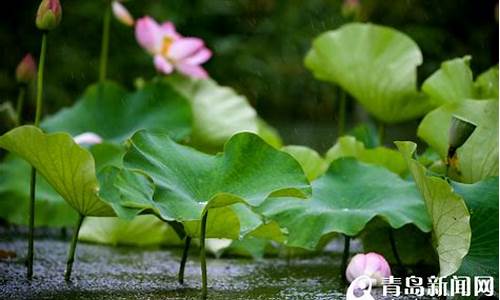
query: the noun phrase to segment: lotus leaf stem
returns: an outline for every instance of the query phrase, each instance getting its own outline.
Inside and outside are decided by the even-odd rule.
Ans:
[[[202,292],[201,294],[203,300],[207,297],[207,275],[206,256],[205,245],[206,229],[206,225],[207,221],[208,211],[203,214],[203,216],[201,221],[200,242],[200,260],[202,276]]]
[[[341,265],[341,274],[343,279],[346,280],[346,275],[347,263],[349,258],[350,252],[350,240],[351,240],[350,236],[346,235],[344,235],[344,247],[342,260]]]
[[[64,275],[65,281],[70,281],[71,277],[72,268],[74,260],[75,252],[79,234],[80,228],[84,219],[84,216],[80,214],[76,225],[73,233],[73,237],[71,242],[67,259],[66,269]]]
[[[187,259],[190,246],[191,242],[191,237],[187,236],[186,235],[185,242],[185,243],[182,257],[179,270],[178,279],[179,283],[182,284],[184,283],[184,275],[185,267]]]

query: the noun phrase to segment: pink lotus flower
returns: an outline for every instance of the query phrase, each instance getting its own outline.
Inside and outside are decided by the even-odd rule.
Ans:
[[[118,1],[113,1],[112,4],[112,10],[115,17],[115,18],[123,24],[129,26],[133,26],[135,21],[134,20],[134,19],[127,9]]]
[[[154,65],[159,72],[166,74],[170,74],[175,70],[190,77],[197,78],[205,78],[209,76],[201,65],[210,59],[212,55],[211,51],[205,47],[203,40],[193,37],[182,37],[176,30],[174,26],[171,22],[166,22],[159,24],[149,16],[145,16],[137,21],[135,29],[136,38],[139,44],[154,56]]]
[[[382,255],[373,252],[365,254],[358,254],[353,257],[350,262],[346,270],[346,279],[350,282],[361,276],[365,275],[372,279],[372,285],[381,285],[384,278],[391,276],[391,272],[390,267],[388,263]]]

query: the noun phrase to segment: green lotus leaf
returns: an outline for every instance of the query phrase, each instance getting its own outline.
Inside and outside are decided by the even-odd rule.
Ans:
[[[431,112],[423,119],[418,128],[418,136],[438,152],[440,156],[444,159],[447,154],[449,130],[451,119],[453,115],[472,121],[477,125],[476,129],[464,145],[457,150],[458,166],[458,170],[454,170],[450,174],[453,178],[461,182],[470,183],[476,182],[491,176],[498,176],[498,157],[499,153],[498,144],[498,101],[494,100],[485,100],[481,101],[473,100],[464,100],[458,103],[453,103],[442,106]]]
[[[441,178],[426,175],[426,170],[419,162],[412,158],[416,148],[416,144],[411,142],[396,142],[396,145],[403,155],[408,164],[408,166],[417,185],[424,198],[427,210],[432,222],[434,246],[439,258],[440,272],[440,276],[448,276],[456,272],[462,263],[463,259],[468,252],[471,240],[470,215],[462,197],[454,192],[452,188],[447,181]]]
[[[29,186],[31,170],[31,166],[25,161],[20,158],[10,154],[0,165],[0,201],[0,217],[4,218],[11,223],[16,224],[28,225],[29,199]],[[51,186],[46,181],[42,176],[38,176],[36,184],[35,219],[35,226],[47,226],[51,227],[74,226],[77,219],[77,214]],[[121,166],[121,161],[124,154],[124,149],[119,145],[107,143],[92,145],[89,149],[95,160],[95,166],[97,173],[104,167],[110,165]]]
[[[476,96],[480,99],[499,99],[499,70],[498,65],[491,68],[478,76],[474,84],[475,92]]]
[[[405,161],[402,156],[398,151],[381,146],[369,149],[366,149],[363,143],[358,141],[353,137],[349,136],[345,136],[338,139],[337,143],[333,147],[329,149],[326,155],[326,161],[330,162],[343,157],[354,157],[363,162],[382,166],[397,174],[402,175],[407,171],[407,167]]]
[[[286,241],[286,237],[288,233],[286,229],[280,227],[280,226],[276,221],[272,220],[265,220],[245,237],[252,237],[269,241],[274,241],[279,243],[283,243]]]
[[[315,179],[325,173],[328,168],[328,164],[323,157],[314,150],[304,146],[290,145],[282,148],[282,151],[286,152],[293,156],[301,165],[308,179],[311,181]]]
[[[236,240],[244,237],[260,227],[263,223],[261,217],[255,213],[245,205],[241,203],[235,203],[235,204],[210,208],[210,213],[207,220],[206,231],[207,236],[213,238],[227,238]],[[200,228],[200,224],[199,220],[189,220],[183,222],[186,234],[192,237],[198,237],[201,235]]]
[[[473,78],[473,74],[470,68],[471,56],[466,56],[462,58],[457,58],[443,62],[440,69],[430,76],[422,85],[422,89],[429,97],[431,102],[436,106],[452,103],[460,102],[467,99],[498,99],[498,66],[493,67],[479,76],[474,83]]]
[[[30,188],[29,190],[31,166],[25,161],[10,153],[0,164],[0,217],[13,224],[28,225],[29,199]],[[64,200],[45,180],[42,176],[38,176],[36,190],[35,213],[35,226],[57,227],[68,226],[73,226],[76,222],[77,218],[77,214]]]
[[[457,273],[458,275],[476,276],[480,274],[485,274],[498,278],[498,253],[499,249],[498,245],[499,227],[499,208],[498,177],[491,177],[474,184],[467,184],[451,182],[455,192],[463,197],[470,211],[471,216],[470,220],[470,224],[472,232],[472,237],[469,251]]]
[[[83,95],[72,107],[64,109],[52,116],[47,118],[42,122],[41,127],[48,132],[65,131],[74,136],[86,132],[94,132],[106,140],[120,143],[138,130],[143,129],[167,131],[175,138],[182,138],[188,135],[191,129],[191,111],[188,101],[169,84],[162,80],[155,80],[133,93],[129,93],[116,83],[107,82],[90,86]]]
[[[268,218],[274,220],[282,227],[288,230],[287,246],[315,249],[320,241],[321,237],[333,233],[341,233],[351,236],[355,236],[361,232],[369,221],[376,217],[380,217],[394,228],[399,228],[407,224],[414,224],[422,231],[430,231],[431,225],[422,200],[414,183],[405,181],[395,174],[382,167],[363,163],[351,158],[343,158],[333,161],[325,175],[312,182],[313,194],[309,201],[296,201],[286,198],[271,198],[267,200],[257,210]]]
[[[356,138],[356,139],[364,144],[366,148],[374,148],[380,145],[380,141],[378,132],[374,125],[370,123],[362,123],[351,129],[347,134]]]
[[[224,144],[233,134],[243,131],[258,132],[258,120],[256,111],[250,105],[245,97],[238,94],[230,88],[221,86],[211,79],[195,79],[179,76],[169,76],[168,81],[183,95],[191,102],[193,116],[192,133],[190,144],[197,148],[209,151],[216,151],[221,149]]]
[[[66,133],[60,133],[46,134],[36,127],[32,126],[20,126],[0,136],[0,147],[19,156],[31,164],[45,179],[59,195],[66,200],[68,204],[81,214],[85,216],[114,216],[112,208],[99,198],[99,187],[96,176],[94,159],[89,151],[76,144],[71,136]]]
[[[316,78],[338,84],[364,106],[364,108],[381,121],[388,123],[394,123],[414,119],[426,113],[431,107],[428,99],[417,91],[417,74],[416,69],[422,62],[422,54],[416,43],[404,34],[391,28],[372,24],[351,23],[343,26],[336,30],[324,33],[314,40],[312,48],[308,53],[305,59],[305,66],[312,71]]]
[[[124,159],[125,166],[143,172],[151,177],[155,185],[154,194],[121,202],[122,206],[127,210],[150,211],[166,221],[177,221],[183,223],[185,231],[189,236],[198,237],[202,215],[208,210],[207,229],[207,237],[237,239],[257,228],[262,222],[259,216],[243,205],[258,206],[270,195],[280,195],[303,198],[310,194],[310,186],[298,163],[289,155],[273,148],[255,134],[246,132],[234,135],[225,145],[223,154],[213,155],[204,154],[184,145],[177,144],[164,134],[139,131],[129,141],[130,146]]]
[[[114,245],[149,246],[166,244],[171,245],[182,245],[182,240],[180,240],[175,231],[164,222],[152,215],[141,215],[129,221],[113,217],[91,217],[85,218],[79,233],[79,240],[87,242]]]
[[[98,172],[107,166],[111,166],[122,167],[123,163],[123,157],[125,153],[125,150],[123,146],[112,143],[104,142],[103,143],[97,144],[92,145],[89,149],[93,156],[95,161],[96,171]]]
[[[422,91],[429,95],[432,103],[436,106],[450,103],[459,102],[465,99],[474,98],[473,74],[469,66],[471,57],[469,55],[462,58],[458,58],[443,62],[440,69],[430,76],[422,85]]]

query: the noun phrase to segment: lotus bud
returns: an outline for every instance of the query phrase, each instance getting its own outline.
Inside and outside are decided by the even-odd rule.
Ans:
[[[62,16],[62,9],[59,0],[42,0],[38,9],[36,17],[36,26],[41,30],[52,30],[56,28],[59,24],[61,20]]]
[[[451,122],[449,133],[449,148],[457,149],[463,145],[472,134],[476,128],[475,124],[462,118],[453,115]]]
[[[382,255],[372,252],[365,254],[357,254],[351,259],[349,264],[346,270],[346,277],[349,282],[353,282],[357,278],[364,275],[369,277],[371,279],[374,286],[378,285],[382,285],[383,279],[391,276],[391,272],[390,267],[388,263]]]
[[[98,135],[92,132],[87,132],[83,133],[74,137],[74,141],[78,144],[93,145],[102,143],[102,138]]]
[[[127,9],[118,1],[113,1],[112,4],[112,10],[115,17],[115,18],[123,24],[129,26],[133,26],[135,21]]]
[[[342,5],[341,12],[344,17],[353,17],[357,18],[358,17],[360,13],[361,7],[359,0],[344,0]]]
[[[36,77],[37,69],[35,61],[32,55],[28,53],[24,57],[18,65],[16,69],[16,79],[19,83],[23,83],[26,84],[35,79]]]

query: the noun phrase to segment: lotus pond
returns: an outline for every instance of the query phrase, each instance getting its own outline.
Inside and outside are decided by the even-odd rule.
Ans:
[[[39,32],[35,57],[27,53],[15,70],[17,101],[4,101],[0,107],[0,298],[11,299],[383,299],[477,298],[498,296],[498,145],[498,56],[478,72],[473,64],[475,58],[466,53],[444,60],[424,77],[418,69],[427,57],[410,34],[393,27],[368,22],[369,4],[348,0],[334,4],[344,22],[306,35],[308,44],[299,61],[314,85],[321,85],[335,104],[316,103],[316,111],[333,109],[334,117],[314,122],[287,120],[285,110],[269,122],[246,90],[219,83],[210,73],[217,73],[216,57],[225,53],[224,45],[210,42],[210,34],[200,30],[203,40],[169,20],[158,20],[142,12],[133,2],[111,1],[89,4],[103,14],[96,82],[90,84],[65,105],[55,105],[44,88],[58,88],[50,71],[58,68],[57,59],[52,56],[60,27],[76,13],[58,0],[44,0],[35,4],[34,24]],[[110,46],[117,26],[140,51],[134,54],[150,70],[135,76],[132,85],[109,76],[110,58],[131,55]],[[133,58],[120,72],[135,72]]]

